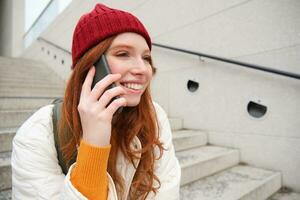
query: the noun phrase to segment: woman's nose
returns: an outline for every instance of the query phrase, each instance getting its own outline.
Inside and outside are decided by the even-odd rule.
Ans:
[[[137,58],[139,59],[135,59],[135,61],[132,66],[132,70],[131,68],[132,73],[138,74],[142,74],[147,72],[147,71],[150,66],[150,64],[142,58]]]

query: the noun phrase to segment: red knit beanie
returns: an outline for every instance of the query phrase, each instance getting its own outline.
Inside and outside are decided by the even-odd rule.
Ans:
[[[87,50],[96,45],[107,38],[121,33],[128,32],[134,32],[139,34],[144,37],[151,51],[151,40],[149,35],[147,31],[141,22],[133,15],[127,12],[111,8],[108,7],[102,4],[97,4],[94,9],[90,12],[83,15],[79,20],[76,26],[73,34],[72,51],[72,70],[79,59]]]

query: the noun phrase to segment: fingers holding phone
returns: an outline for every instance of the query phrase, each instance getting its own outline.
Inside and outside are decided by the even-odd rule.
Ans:
[[[114,83],[118,81],[121,77],[121,75],[119,74],[108,74],[100,80],[95,84],[91,91],[91,99],[94,100],[99,100],[102,95],[103,95],[106,90],[109,90],[114,88],[117,86]]]
[[[125,90],[121,87],[120,86],[116,86],[110,89],[105,90],[103,94],[100,97],[98,101],[99,101],[99,105],[103,108],[105,108],[109,106],[111,103],[115,104],[121,101],[116,101],[119,99],[124,99],[120,102],[126,101],[124,97],[119,97],[123,94],[125,94]],[[126,106],[125,103],[127,102],[123,102],[121,106]],[[98,93],[97,89],[95,92],[96,93]]]
[[[106,89],[115,82],[116,82],[121,78],[121,74],[109,74],[95,84],[93,88],[92,87],[95,76],[96,71],[93,66],[89,71],[83,84],[79,102],[78,109],[82,126],[83,134],[83,139],[87,142],[94,145],[101,146],[105,146],[110,144],[111,128],[111,124],[112,118],[115,112],[122,106],[126,106],[126,102],[125,98],[115,98],[126,92],[119,86],[115,86],[109,89]]]

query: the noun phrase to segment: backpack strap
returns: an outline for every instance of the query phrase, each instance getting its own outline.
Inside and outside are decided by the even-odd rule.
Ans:
[[[68,171],[68,169],[66,165],[61,151],[59,139],[58,134],[58,122],[60,118],[61,111],[63,100],[59,98],[60,99],[56,99],[51,103],[54,104],[52,119],[53,123],[53,131],[54,135],[55,147],[57,152],[57,156],[58,158],[59,164],[64,174],[66,175]]]

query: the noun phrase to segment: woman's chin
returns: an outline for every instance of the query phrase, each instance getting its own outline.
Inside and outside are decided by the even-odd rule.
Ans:
[[[133,107],[137,106],[140,102],[140,98],[138,98],[130,99],[132,98],[128,99],[126,97],[127,103],[126,107]]]

